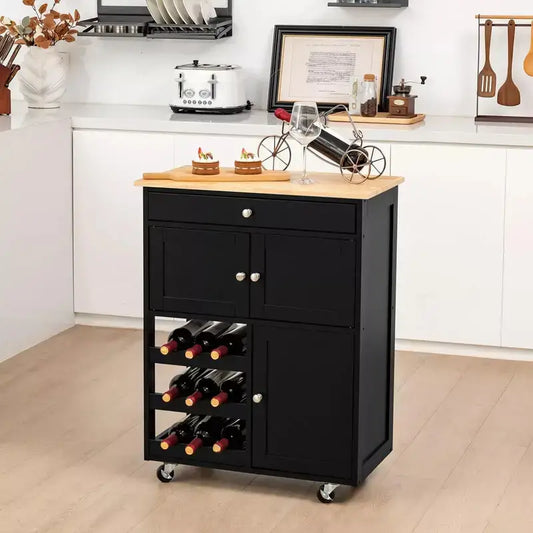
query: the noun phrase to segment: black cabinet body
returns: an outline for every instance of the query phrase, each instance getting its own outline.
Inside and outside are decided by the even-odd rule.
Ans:
[[[397,194],[397,187],[368,200],[331,199],[269,195],[182,191],[174,189],[144,188],[145,262],[145,459],[173,463],[179,463],[357,485],[391,452],[393,392]],[[162,360],[154,346],[155,317],[203,318],[247,323],[249,340],[247,355],[224,358],[212,366],[246,371],[248,396],[244,404],[227,405],[218,410],[205,405],[189,409],[180,401],[172,408],[162,402],[154,386],[155,365],[162,363],[210,367],[212,362],[206,355],[189,362],[179,353]],[[246,449],[215,454],[206,449],[189,458],[181,446],[162,451],[155,433],[155,413],[158,408],[248,419]],[[262,395],[259,402],[252,401],[253,395]],[[253,215],[246,217],[243,210],[250,210]]]

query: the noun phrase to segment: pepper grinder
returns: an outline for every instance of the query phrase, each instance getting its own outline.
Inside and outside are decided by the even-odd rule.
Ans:
[[[393,86],[394,95],[388,97],[389,103],[389,116],[394,117],[411,118],[416,116],[415,107],[415,103],[416,95],[411,95],[412,85],[408,84],[416,84],[425,85],[427,78],[426,76],[420,76],[421,82],[407,81],[407,82],[402,78],[399,85]]]

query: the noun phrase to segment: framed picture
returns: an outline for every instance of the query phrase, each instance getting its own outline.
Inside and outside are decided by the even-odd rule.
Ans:
[[[338,104],[347,104],[351,90],[351,82],[354,76],[362,79],[365,73],[375,74],[378,92],[378,106],[380,111],[386,111],[387,96],[391,95],[396,35],[396,28],[390,27],[308,26],[275,26],[268,105],[269,112],[279,107],[290,110],[295,101],[313,101],[317,103],[320,110],[326,110]]]

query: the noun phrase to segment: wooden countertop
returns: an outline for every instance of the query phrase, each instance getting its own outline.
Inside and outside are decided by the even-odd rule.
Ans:
[[[405,178],[384,176],[373,180],[368,180],[361,184],[352,184],[344,180],[340,174],[332,173],[314,173],[310,175],[316,182],[308,185],[302,185],[288,181],[282,182],[231,182],[227,183],[217,182],[181,182],[169,180],[146,180],[140,179],[135,182],[135,186],[144,187],[204,191],[227,192],[250,194],[266,194],[311,197],[319,197],[367,200],[379,195],[397,186],[403,182]]]

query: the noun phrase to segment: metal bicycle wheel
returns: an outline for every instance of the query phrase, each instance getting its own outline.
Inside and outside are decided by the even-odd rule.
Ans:
[[[384,173],[386,166],[386,158],[382,151],[377,146],[369,145],[364,147],[351,147],[344,155],[341,160],[340,166],[342,175],[350,182],[358,184],[370,179],[375,179],[379,177]]]
[[[274,135],[266,137],[261,141],[258,147],[258,158],[262,161],[262,165],[265,170],[284,171],[289,167],[292,157],[291,149],[287,141],[287,135],[279,136]]]
[[[341,173],[347,181],[358,184],[364,182],[368,177],[365,169],[369,167],[369,156],[365,149],[351,146],[343,155],[339,164]]]

